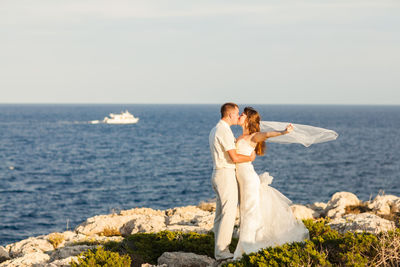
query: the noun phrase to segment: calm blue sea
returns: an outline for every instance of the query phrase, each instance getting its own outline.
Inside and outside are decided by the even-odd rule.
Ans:
[[[212,166],[208,142],[209,130],[219,121],[219,105],[0,105],[0,246],[32,236],[70,229],[92,216],[135,207],[147,207],[163,209],[190,204],[194,205],[214,197],[210,181]],[[400,106],[340,106],[288,105],[253,105],[260,113],[264,120],[287,121],[332,129],[340,134],[336,141],[314,145],[308,148],[298,145],[267,144],[267,155],[256,159],[254,165],[258,172],[268,171],[275,178],[272,185],[296,203],[327,202],[336,191],[351,191],[365,201],[383,189],[387,194],[400,195]],[[90,120],[101,120],[111,112],[118,113],[126,109],[141,119],[138,124],[124,125],[88,124]],[[235,125],[234,132],[238,136],[241,130]]]

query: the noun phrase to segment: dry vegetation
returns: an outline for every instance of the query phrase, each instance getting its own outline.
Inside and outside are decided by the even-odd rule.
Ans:
[[[55,249],[63,242],[65,238],[63,234],[59,233],[53,233],[49,235],[48,239],[51,244],[52,244]]]
[[[399,266],[400,260],[400,232],[382,232],[378,237],[378,244],[374,245],[373,246],[377,253],[375,257],[372,261],[372,266]]]
[[[346,206],[345,210],[345,214],[358,214],[366,212],[370,212],[373,210],[371,209],[370,209],[366,203],[362,203],[358,205],[352,205]]]
[[[214,202],[203,202],[202,200],[198,206],[198,208],[202,209],[202,210],[210,212],[214,212],[216,208],[216,203]]]
[[[119,230],[115,228],[109,227],[105,227],[101,233],[99,233],[99,235],[104,236],[110,237],[113,236],[121,236],[121,234]]]

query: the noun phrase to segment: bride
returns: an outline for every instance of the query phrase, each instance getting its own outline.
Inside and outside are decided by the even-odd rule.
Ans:
[[[281,245],[288,242],[301,241],[309,238],[308,230],[301,221],[296,219],[292,213],[289,204],[292,202],[277,190],[269,186],[273,178],[267,172],[258,177],[251,162],[245,162],[236,164],[236,174],[239,186],[240,198],[240,231],[238,244],[234,253],[234,260],[240,259],[243,253],[247,254],[271,246]],[[260,132],[260,117],[257,111],[250,107],[246,107],[240,117],[238,123],[243,129],[243,133],[237,140],[237,151],[239,154],[250,155],[254,149],[257,155],[264,155],[265,145],[264,141],[268,138],[275,137],[289,133],[293,131],[293,127],[290,123],[284,131]]]

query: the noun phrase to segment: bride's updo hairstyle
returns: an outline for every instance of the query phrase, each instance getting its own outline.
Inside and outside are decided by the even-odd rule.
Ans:
[[[246,107],[244,110],[244,115],[245,113],[247,117],[246,120],[247,127],[249,131],[249,134],[252,134],[256,132],[260,132],[260,116],[258,112],[254,109],[251,107]],[[258,142],[255,149],[256,154],[260,156],[264,155],[265,149],[265,143],[264,141],[262,142]]]

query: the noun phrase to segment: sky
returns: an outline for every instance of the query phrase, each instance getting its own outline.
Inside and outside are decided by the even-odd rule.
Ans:
[[[67,0],[0,0],[0,103],[121,103],[216,104],[232,101],[238,103],[267,104],[339,104],[400,105],[400,0],[337,0],[333,1],[279,0],[229,1],[145,0],[141,1]]]

